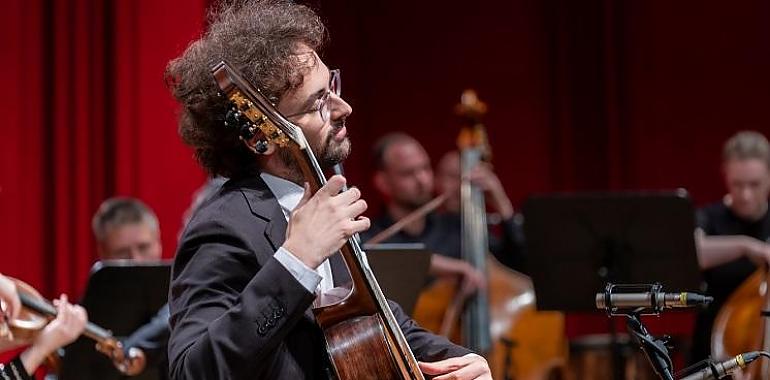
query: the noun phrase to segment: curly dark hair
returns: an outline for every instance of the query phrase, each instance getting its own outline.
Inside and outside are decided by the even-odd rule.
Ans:
[[[210,72],[211,67],[222,60],[226,61],[254,85],[258,87],[275,103],[288,91],[301,86],[308,65],[290,57],[296,53],[297,45],[302,43],[315,50],[319,50],[327,38],[326,29],[317,14],[310,8],[287,1],[271,0],[242,0],[231,2],[224,2],[212,9],[209,15],[209,28],[201,38],[191,43],[182,55],[169,62],[165,74],[166,82],[173,95],[182,105],[179,121],[179,133],[184,142],[195,149],[195,155],[201,166],[211,174],[233,178],[257,173],[259,169],[253,153],[240,141],[236,129],[224,127],[224,114],[227,108],[226,98],[217,95],[218,88]]]

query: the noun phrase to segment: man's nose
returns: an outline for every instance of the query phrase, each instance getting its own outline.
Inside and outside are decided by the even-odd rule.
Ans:
[[[427,189],[431,187],[432,183],[432,175],[430,172],[426,171],[422,171],[418,174],[418,178],[417,176],[419,182],[422,187]]]
[[[751,200],[753,197],[753,192],[751,188],[747,186],[743,187],[739,193],[742,200],[745,201]]]
[[[332,118],[337,119],[349,116],[352,112],[352,107],[341,97],[332,93],[331,95],[333,99],[332,106]]]

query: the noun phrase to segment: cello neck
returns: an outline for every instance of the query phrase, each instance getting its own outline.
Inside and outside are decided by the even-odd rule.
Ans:
[[[418,364],[388,303],[386,298],[364,256],[363,250],[360,246],[358,234],[354,234],[340,249],[355,288],[354,294],[361,299],[361,304],[373,302],[391,338],[395,341],[395,345],[405,365],[405,370],[409,372],[411,379],[423,379]],[[296,146],[291,146],[290,150],[304,177],[309,182],[312,192],[316,191],[326,183],[326,179],[315,156],[310,148],[302,149]],[[297,133],[302,137],[302,132],[298,130]],[[337,166],[341,172],[341,166]]]
[[[236,119],[233,123],[249,129],[254,139],[262,138],[274,144],[280,149],[288,149],[299,169],[302,179],[308,183],[312,193],[318,191],[326,182],[325,176],[300,127],[285,118],[261,92],[258,88],[254,87],[223,60],[212,68],[212,73],[220,89],[230,102],[232,114]],[[323,319],[330,326],[341,322],[350,315],[361,314],[375,308],[377,316],[383,320],[388,340],[395,342],[399,363],[405,363],[404,372],[409,373],[409,378],[422,380],[422,374],[401,330],[374,276],[365,259],[356,233],[339,249],[350,273],[354,288],[352,293],[344,300],[336,304],[321,309],[328,310],[322,316],[316,312],[317,320]]]

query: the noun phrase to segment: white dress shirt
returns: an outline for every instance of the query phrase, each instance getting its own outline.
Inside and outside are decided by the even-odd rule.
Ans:
[[[280,247],[273,256],[309,291],[318,294],[323,294],[334,287],[331,268],[328,259],[323,262],[314,270],[302,262],[292,253],[283,247]],[[287,221],[291,213],[301,200],[304,192],[303,188],[295,183],[273,175],[261,172],[260,176],[264,181],[275,196]]]

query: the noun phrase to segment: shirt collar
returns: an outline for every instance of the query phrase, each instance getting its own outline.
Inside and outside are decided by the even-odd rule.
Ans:
[[[261,172],[260,176],[266,184],[270,190],[275,196],[287,220],[290,214],[298,204],[302,198],[304,192],[303,188],[295,183],[279,177],[267,173]]]

